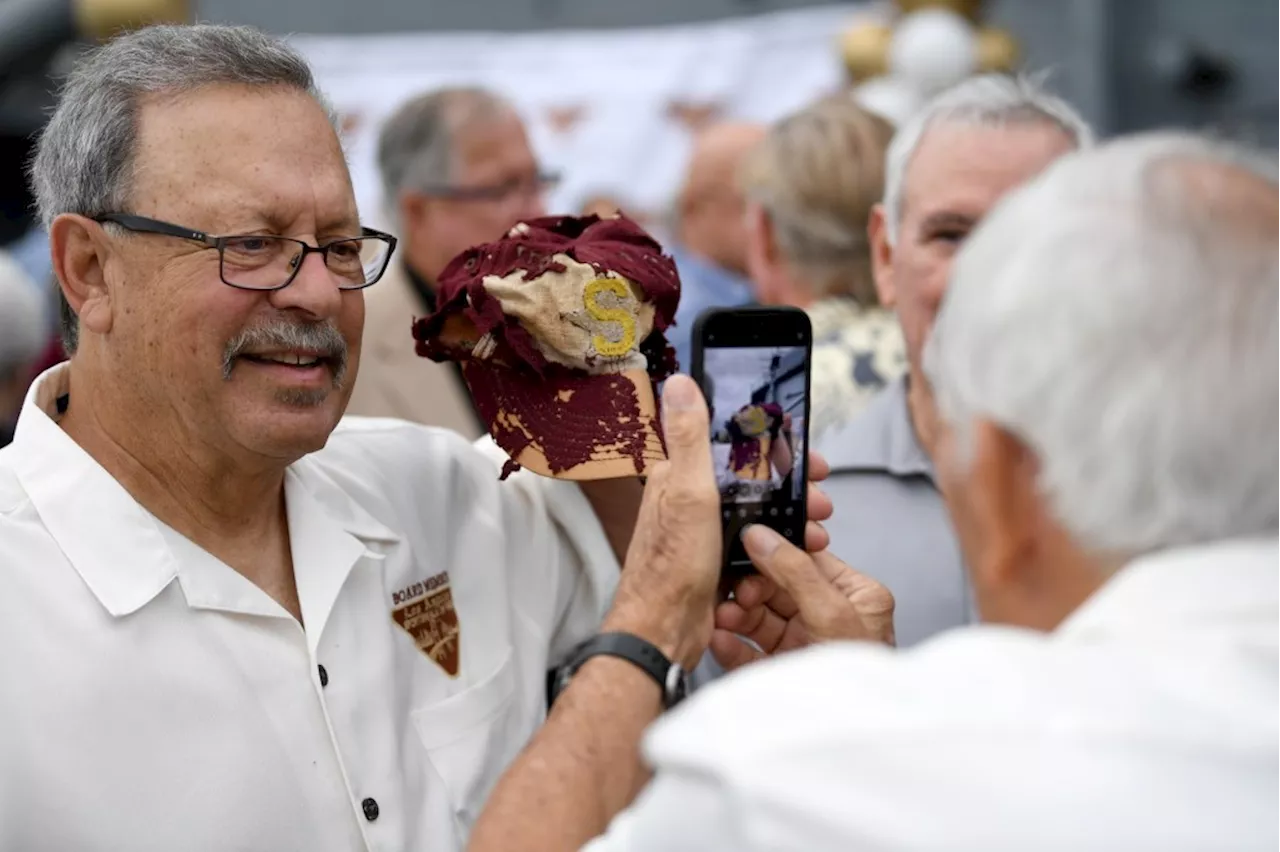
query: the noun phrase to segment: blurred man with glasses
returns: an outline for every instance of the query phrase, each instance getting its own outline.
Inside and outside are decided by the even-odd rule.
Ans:
[[[352,414],[398,417],[416,422],[450,428],[474,439],[484,431],[455,364],[439,364],[417,356],[409,329],[412,319],[435,311],[435,280],[451,259],[471,246],[496,239],[519,221],[544,214],[543,194],[556,180],[540,170],[521,119],[511,105],[493,93],[477,88],[444,88],[421,94],[400,107],[383,126],[377,152],[386,202],[397,223],[400,247],[384,282],[368,297],[365,331],[365,358],[360,381],[354,389],[349,409]]]
[[[499,482],[500,464],[452,432],[392,419],[342,418],[361,363],[365,302],[394,258],[395,238],[363,227],[331,113],[304,60],[284,43],[248,28],[197,26],[139,29],[88,55],[71,75],[38,146],[31,174],[63,299],[62,330],[71,361],[43,372],[27,393],[11,443],[0,454],[0,849],[114,850],[341,849],[459,850],[493,781],[546,716],[546,672],[598,628],[632,533],[641,490],[634,479],[600,483],[592,491],[530,474]],[[533,199],[537,180],[459,171],[471,194],[448,201],[464,219],[475,194],[477,186],[513,180]],[[535,207],[528,199],[507,205],[512,218]],[[409,313],[397,325],[409,341]]]

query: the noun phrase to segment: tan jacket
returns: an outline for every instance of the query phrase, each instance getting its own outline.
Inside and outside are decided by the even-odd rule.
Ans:
[[[394,262],[380,281],[365,291],[366,312],[361,359],[357,378],[346,413],[351,415],[399,418],[423,424],[449,428],[473,440],[483,433],[466,390],[452,364],[440,364],[417,355],[411,329],[413,321],[423,315],[423,309],[402,265]]]

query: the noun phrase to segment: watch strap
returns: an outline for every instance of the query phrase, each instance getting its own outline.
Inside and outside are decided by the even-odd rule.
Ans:
[[[660,649],[641,637],[621,632],[600,633],[588,639],[577,647],[555,681],[550,698],[552,702],[577,670],[592,657],[604,655],[624,659],[646,672],[662,689],[664,706],[669,709],[685,697],[687,690],[687,680],[682,667],[668,659]]]

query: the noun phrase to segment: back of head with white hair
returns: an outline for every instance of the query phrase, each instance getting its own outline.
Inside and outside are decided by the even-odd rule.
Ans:
[[[28,369],[40,355],[47,341],[43,304],[37,286],[13,257],[6,252],[0,250],[0,383],[10,380],[19,372]]]
[[[883,205],[887,239],[890,244],[896,244],[903,208],[905,177],[910,162],[929,129],[939,123],[984,126],[1041,122],[1059,127],[1079,148],[1089,147],[1093,141],[1093,132],[1081,115],[1066,101],[1047,92],[1040,81],[1031,77],[988,74],[973,77],[939,94],[927,103],[897,130],[887,152]]]
[[[1096,554],[1130,556],[1164,548],[1277,532],[1280,410],[1277,262],[1277,187],[1274,163],[1238,148],[1186,135],[1146,135],[1069,156],[1001,203],[961,250],[924,360],[942,417],[954,427],[962,457],[973,421],[989,421],[1021,439],[1038,458],[1038,486],[1058,520],[1079,545]]]

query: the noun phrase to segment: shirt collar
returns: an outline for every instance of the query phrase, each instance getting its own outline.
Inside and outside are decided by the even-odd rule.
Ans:
[[[1280,551],[1276,538],[1237,539],[1157,552],[1133,560],[1111,578],[1054,631],[1058,639],[1073,642],[1087,642],[1123,634],[1163,635],[1171,631],[1183,635],[1198,626],[1247,626],[1251,622],[1270,623],[1272,634],[1280,609]]]
[[[911,421],[907,398],[907,378],[902,377],[887,385],[858,416],[845,423],[830,429],[823,435],[818,448],[830,464],[833,473],[848,472],[882,472],[901,478],[924,476],[931,481],[935,480],[933,463],[920,444]]]
[[[69,391],[69,365],[61,364],[40,375],[30,388],[21,411],[9,456],[14,470],[47,530],[100,603],[115,617],[131,614],[154,599],[176,576],[180,578],[190,606],[226,609],[216,597],[203,597],[199,579],[182,571],[162,530],[161,522],[144,508],[112,476],[60,428],[54,418],[57,398]],[[296,567],[324,561],[327,548],[342,546],[336,536],[364,541],[396,542],[400,538],[363,509],[308,457],[292,465],[286,473],[286,504]]]

